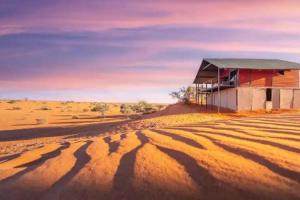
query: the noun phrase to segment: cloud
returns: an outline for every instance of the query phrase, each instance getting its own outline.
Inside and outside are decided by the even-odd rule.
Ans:
[[[95,31],[106,30],[116,28],[132,28],[154,26],[203,26],[223,28],[240,28],[260,30],[269,30],[281,32],[290,32],[299,33],[300,29],[299,22],[300,13],[298,11],[299,1],[285,1],[285,4],[278,0],[270,1],[209,1],[139,1],[98,1],[94,0],[88,1],[78,0],[70,2],[65,0],[43,1],[39,1],[29,0],[24,2],[20,0],[10,1],[5,0],[2,4],[1,10],[3,14],[0,21],[3,29],[8,26],[16,27],[13,31],[26,29],[33,31]]]
[[[75,90],[86,91],[89,95],[96,90],[106,91],[107,97],[111,95],[119,98],[121,96],[109,94],[107,91],[116,89],[124,91],[130,91],[129,98],[133,91],[148,91],[150,97],[152,91],[160,91],[160,95],[165,92],[167,97],[167,91],[191,83],[202,57],[241,57],[280,58],[295,61],[300,61],[298,57],[300,50],[300,14],[298,10],[300,3],[296,1],[287,1],[283,3],[279,1],[231,1],[227,0],[211,1],[205,0],[169,1],[137,1],[75,0],[71,2],[66,0],[41,1],[29,0],[2,0],[0,10],[0,90],[8,93],[15,91],[64,91]]]

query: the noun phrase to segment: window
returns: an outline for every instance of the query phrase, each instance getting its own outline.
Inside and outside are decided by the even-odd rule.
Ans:
[[[266,101],[272,101],[272,89],[268,88],[266,90]]]

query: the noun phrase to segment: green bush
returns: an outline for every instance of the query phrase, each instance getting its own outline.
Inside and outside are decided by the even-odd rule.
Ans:
[[[133,107],[128,104],[121,104],[120,108],[120,112],[123,114],[124,114],[128,117],[129,114],[133,112],[132,108]]]
[[[150,104],[146,107],[145,108],[143,114],[148,114],[153,113],[157,111],[157,108],[154,106]]]
[[[132,105],[132,109],[135,113],[146,114],[152,113],[157,111],[157,109],[154,105],[150,104],[145,101],[141,101],[136,104]]]
[[[136,104],[132,105],[132,110],[137,113],[144,113],[144,112],[146,108],[147,106],[148,108],[148,103],[145,101],[141,101]]]
[[[195,92],[193,87],[186,87],[188,88],[182,87],[184,88],[180,88],[178,91],[174,91],[170,93],[170,96],[175,99],[177,99],[178,102],[182,102],[187,104],[191,103],[191,100]]]
[[[91,111],[96,112],[100,112],[102,116],[103,118],[104,116],[106,111],[107,112],[109,110],[109,106],[107,104],[103,103],[97,103],[94,108],[91,109]]]

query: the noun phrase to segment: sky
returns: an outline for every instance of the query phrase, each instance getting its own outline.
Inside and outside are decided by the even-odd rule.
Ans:
[[[151,102],[172,102],[169,93],[183,86],[191,85],[201,62],[202,58],[277,58],[291,61],[300,62],[300,1],[286,1],[268,0],[264,1],[224,0],[122,0],[0,0],[0,98],[20,99],[24,98],[46,100],[59,100],[125,102],[144,100]]]

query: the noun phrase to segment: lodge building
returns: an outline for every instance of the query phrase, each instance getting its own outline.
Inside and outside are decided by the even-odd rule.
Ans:
[[[197,74],[193,82],[196,87],[196,103],[217,108],[219,112],[222,109],[226,109],[234,111],[245,111],[265,109],[300,109],[300,64],[287,61],[271,59],[203,59]]]

